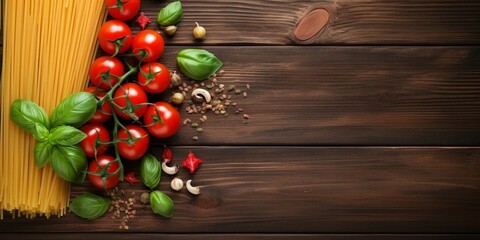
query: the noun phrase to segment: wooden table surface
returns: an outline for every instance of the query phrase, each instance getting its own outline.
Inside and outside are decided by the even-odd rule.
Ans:
[[[120,219],[112,219],[110,213],[95,221],[83,220],[71,213],[61,218],[39,218],[32,220],[8,217],[0,222],[0,239],[84,239],[92,237],[119,239],[166,237],[177,239],[407,239],[480,239],[480,1],[476,0],[354,0],[295,0],[255,0],[227,1],[183,0],[184,17],[174,38],[166,38],[167,45],[161,62],[176,70],[175,54],[183,48],[202,48],[211,51],[223,61],[225,74],[219,78],[224,85],[251,86],[247,98],[237,97],[238,103],[251,118],[243,125],[243,116],[231,113],[227,118],[210,114],[203,133],[197,134],[190,126],[183,126],[178,134],[171,139],[152,141],[152,152],[160,155],[163,143],[171,146],[178,164],[191,149],[205,161],[193,178],[195,184],[202,186],[202,194],[196,197],[183,190],[177,194],[169,188],[171,177],[164,175],[159,189],[169,194],[175,203],[176,211],[173,219],[165,219],[138,205],[137,216],[129,222],[130,230],[118,230]],[[325,26],[317,34],[318,24],[297,29],[305,15],[323,8],[329,15]],[[167,1],[143,0],[142,10],[155,21],[158,11]],[[196,21],[207,29],[208,37],[204,42],[194,42],[190,33]],[[89,183],[72,186],[72,197],[93,189]],[[121,188],[128,192],[141,192],[144,186],[122,183]],[[181,110],[182,118],[199,118]],[[178,176],[185,180],[192,177],[184,171]],[[139,26],[131,22],[134,32],[139,32]],[[153,21],[147,28],[159,29]],[[200,137],[199,143],[192,140],[193,134]],[[169,95],[165,94],[158,98],[168,99]]]

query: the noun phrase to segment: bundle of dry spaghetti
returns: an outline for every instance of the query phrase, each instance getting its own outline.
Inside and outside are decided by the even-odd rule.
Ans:
[[[0,217],[3,218],[3,210],[11,212],[13,216],[21,216],[32,217],[40,215],[48,217],[65,214],[69,201],[70,185],[55,174],[49,166],[40,169],[36,166],[33,154],[35,140],[11,121],[9,111],[11,103],[16,99],[27,99],[39,104],[49,115],[58,103],[69,94],[80,91],[87,85],[88,70],[97,49],[96,38],[98,31],[106,16],[106,8],[103,0],[3,0],[3,62],[1,86],[0,171]]]

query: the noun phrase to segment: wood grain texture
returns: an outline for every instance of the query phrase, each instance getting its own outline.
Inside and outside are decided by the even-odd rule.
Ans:
[[[250,115],[249,123],[244,126],[242,114],[236,115],[233,107],[228,118],[219,117],[211,113],[207,122],[203,127],[206,132],[198,134],[187,124],[173,139],[167,140],[168,144],[237,145],[480,145],[480,48],[476,47],[206,47],[223,61],[226,73],[217,79],[226,86],[233,84],[244,91],[248,83],[251,87],[246,98],[231,93],[234,101]],[[162,61],[172,70],[178,68],[173,60],[180,47],[168,47]],[[191,115],[182,110],[182,118],[189,118],[198,122],[199,115]],[[168,100],[171,95],[167,93],[156,98]],[[192,141],[194,134],[200,137],[200,143]]]
[[[243,116],[232,114],[227,118],[209,115],[209,121],[204,125],[205,133],[198,134],[188,126],[182,127],[179,134],[165,142],[175,145],[186,144],[221,145],[387,145],[480,145],[480,54],[479,47],[270,47],[207,47],[223,61],[226,74],[218,79],[226,85],[234,84],[244,89],[247,83],[251,85],[247,99],[235,95],[235,100],[251,117],[249,124],[243,125]],[[183,47],[168,47],[161,61],[171,69],[177,69],[174,56]],[[166,93],[151,99],[168,100],[170,95]],[[182,116],[197,120],[200,115],[192,116],[181,110]],[[199,135],[200,143],[191,140],[193,135]]]
[[[197,197],[191,195],[184,189],[174,194],[169,187],[170,176],[163,176],[159,189],[170,195],[176,205],[175,215],[171,220],[154,215],[147,207],[144,211],[141,204],[136,204],[137,216],[129,222],[130,232],[167,233],[443,233],[479,233],[480,197],[480,148],[454,148],[372,148],[362,147],[356,148],[284,147],[174,147],[174,162],[179,163],[190,149],[204,160],[204,164],[192,178],[183,168],[178,177],[185,180],[193,178],[193,183],[202,187],[202,194]],[[112,219],[110,213],[95,221],[83,220],[69,213],[66,217],[47,220],[4,219],[0,225],[0,232],[107,232],[118,231],[120,219]],[[96,191],[86,182],[83,186],[73,186],[72,198],[86,191]],[[121,183],[127,196],[134,190],[139,195],[143,188],[140,183],[134,186]],[[159,155],[161,149],[157,148],[153,153]],[[127,169],[133,169],[136,165],[127,165]],[[28,226],[28,228],[19,228],[14,226]]]
[[[478,239],[480,235],[470,234],[394,234],[308,234],[152,234],[140,233],[136,234],[122,233],[74,233],[44,234],[38,233],[36,234],[26,233],[0,234],[0,238],[4,239],[27,240],[35,239],[62,240],[66,239],[73,240],[79,239],[82,240],[90,238],[103,239],[114,239],[118,240],[139,239],[164,239],[187,240],[198,240],[202,239],[217,240],[223,240],[227,239],[232,240],[281,240],[288,239],[311,240],[395,240],[469,240]]]
[[[480,123],[480,1],[474,0],[416,0],[300,0],[230,1],[182,0],[185,15],[174,38],[166,38],[166,52],[160,61],[173,70],[177,69],[174,59],[177,52],[185,48],[204,48],[214,53],[224,62],[226,73],[217,79],[226,86],[233,84],[243,89],[249,84],[248,97],[234,96],[234,100],[251,118],[245,126],[243,116],[231,113],[228,119],[208,114],[208,121],[202,126],[206,131],[198,135],[193,128],[184,125],[174,138],[153,141],[152,153],[159,156],[161,143],[171,145],[177,165],[191,149],[205,162],[193,177],[184,170],[177,176],[184,180],[193,179],[194,184],[202,187],[202,195],[195,197],[183,189],[177,193],[169,189],[170,176],[163,175],[159,189],[173,197],[177,211],[171,220],[154,215],[146,206],[136,203],[137,216],[129,222],[130,231],[119,230],[120,219],[112,219],[111,212],[96,221],[83,220],[70,213],[61,218],[13,219],[7,215],[0,223],[0,239],[77,239],[96,238],[127,239],[260,239],[319,239],[328,240],[359,239],[479,239],[480,229]],[[326,9],[331,17],[319,33],[304,41],[296,39],[294,34],[300,19],[312,11],[321,8]],[[142,10],[153,19],[147,28],[158,29],[155,19],[159,9],[172,1],[142,0]],[[194,41],[191,34],[195,21],[207,28],[207,39],[202,42]],[[142,185],[122,183],[120,187],[128,194],[140,195],[145,189]],[[72,198],[88,191],[100,193],[87,182],[72,188]],[[136,170],[139,162],[126,162],[127,170]],[[182,118],[198,119],[201,115],[191,115],[182,110]],[[149,100],[169,100],[169,92]],[[134,34],[141,29],[131,20]],[[191,140],[194,135],[201,137],[199,143]]]
[[[480,17],[480,2],[473,0],[460,1],[454,0],[445,0],[441,1],[423,0],[419,1],[409,0],[404,1],[366,0],[353,1],[349,0],[302,0],[292,1],[276,0],[260,1],[256,0],[228,1],[186,0],[182,1],[184,11],[184,17],[179,26],[176,36],[168,40],[168,44],[183,45],[199,45],[194,41],[191,33],[197,21],[207,28],[207,39],[200,44],[205,45],[290,45],[294,44],[347,45],[353,44],[380,45],[393,45],[416,44],[425,45],[480,44]],[[330,19],[324,30],[313,38],[307,41],[299,41],[295,38],[293,33],[300,19],[315,8],[326,8],[330,13]],[[144,0],[142,4],[142,10],[153,20],[148,28],[157,28],[155,21],[159,10],[168,3],[154,0]],[[135,23],[135,31],[140,29]]]

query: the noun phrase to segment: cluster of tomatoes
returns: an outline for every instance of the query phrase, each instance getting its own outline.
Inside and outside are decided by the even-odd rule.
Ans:
[[[100,102],[94,115],[87,124],[80,128],[88,136],[80,144],[86,155],[90,160],[87,177],[96,188],[108,189],[117,185],[123,172],[120,158],[126,160],[138,160],[147,152],[150,140],[150,135],[160,138],[167,138],[173,136],[179,129],[181,122],[180,115],[176,108],[166,102],[149,103],[148,94],[159,94],[165,91],[170,85],[170,73],[166,66],[156,61],[162,56],[164,49],[164,41],[162,36],[154,30],[142,30],[134,36],[130,28],[125,22],[134,18],[140,9],[140,0],[121,1],[113,0],[107,0],[108,12],[113,19],[107,21],[102,25],[98,35],[99,45],[106,55],[98,57],[90,67],[89,74],[91,86],[85,90],[94,94]],[[103,125],[114,118],[114,126],[111,138],[109,130]],[[112,144],[115,149],[115,156],[109,155],[107,151]],[[127,58],[124,64],[118,56]],[[131,58],[135,58],[135,64],[131,67]]]

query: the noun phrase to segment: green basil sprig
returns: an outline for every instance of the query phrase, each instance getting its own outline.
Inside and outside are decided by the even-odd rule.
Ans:
[[[70,210],[80,217],[85,218],[91,220],[99,218],[107,212],[110,206],[110,199],[106,198],[93,194],[89,193],[85,193],[72,200],[69,206]]]
[[[152,155],[148,153],[142,157],[140,164],[140,179],[144,185],[148,187],[152,190],[156,188],[160,182],[162,169],[161,171],[161,164],[157,159],[157,158]]]
[[[37,142],[34,148],[34,156],[36,163],[39,168],[41,168],[47,164],[50,160],[54,145],[47,141],[43,142]]]
[[[87,162],[85,154],[81,148],[76,145],[86,137],[86,134],[75,128],[80,126],[90,119],[96,111],[97,101],[91,93],[83,92],[79,92],[68,96],[55,108],[50,119],[42,108],[30,101],[22,99],[18,99],[13,102],[10,111],[10,115],[13,122],[32,135],[38,141],[34,148],[34,155],[37,166],[40,168],[50,163],[55,173],[65,180],[78,183],[83,183],[86,174]]]
[[[86,156],[84,152],[80,147],[76,146],[63,146],[57,145],[52,147],[51,154],[50,164],[55,173],[61,177],[61,178],[71,182],[79,183],[83,183],[86,175],[87,167],[87,160]]]
[[[39,123],[34,123],[35,129],[32,135],[37,141],[42,142],[47,141],[49,138],[49,134],[50,136],[49,130],[43,125]]]
[[[50,117],[51,125],[53,128],[62,125],[67,125],[75,127],[80,127],[85,123],[92,117],[96,110],[97,105],[97,101],[92,93],[85,92],[79,92],[70,95],[60,102],[60,104],[55,108]]]
[[[50,127],[50,123],[47,115],[45,111],[35,103],[28,100],[22,99],[16,99],[12,104],[10,110],[10,117],[12,121],[25,131],[31,134],[34,134],[39,126],[37,124],[42,126],[47,129],[51,128]]]
[[[154,191],[150,193],[150,204],[153,212],[162,216],[165,217],[169,218],[173,216],[174,212],[174,204],[171,198],[166,194],[162,192],[158,191]]]
[[[157,23],[161,25],[162,26],[168,26],[177,24],[182,19],[183,15],[183,11],[182,6],[180,1],[176,1],[169,4],[165,7],[160,10],[157,17]]]
[[[50,131],[49,140],[51,143],[64,146],[71,146],[76,144],[80,142],[88,136],[85,133],[80,130],[70,126],[62,125],[64,126],[59,126],[54,128]]]
[[[223,63],[213,54],[205,50],[201,49],[184,49],[178,53],[176,58],[178,66],[183,74],[192,79],[199,81],[205,80],[211,76],[222,67]]]

